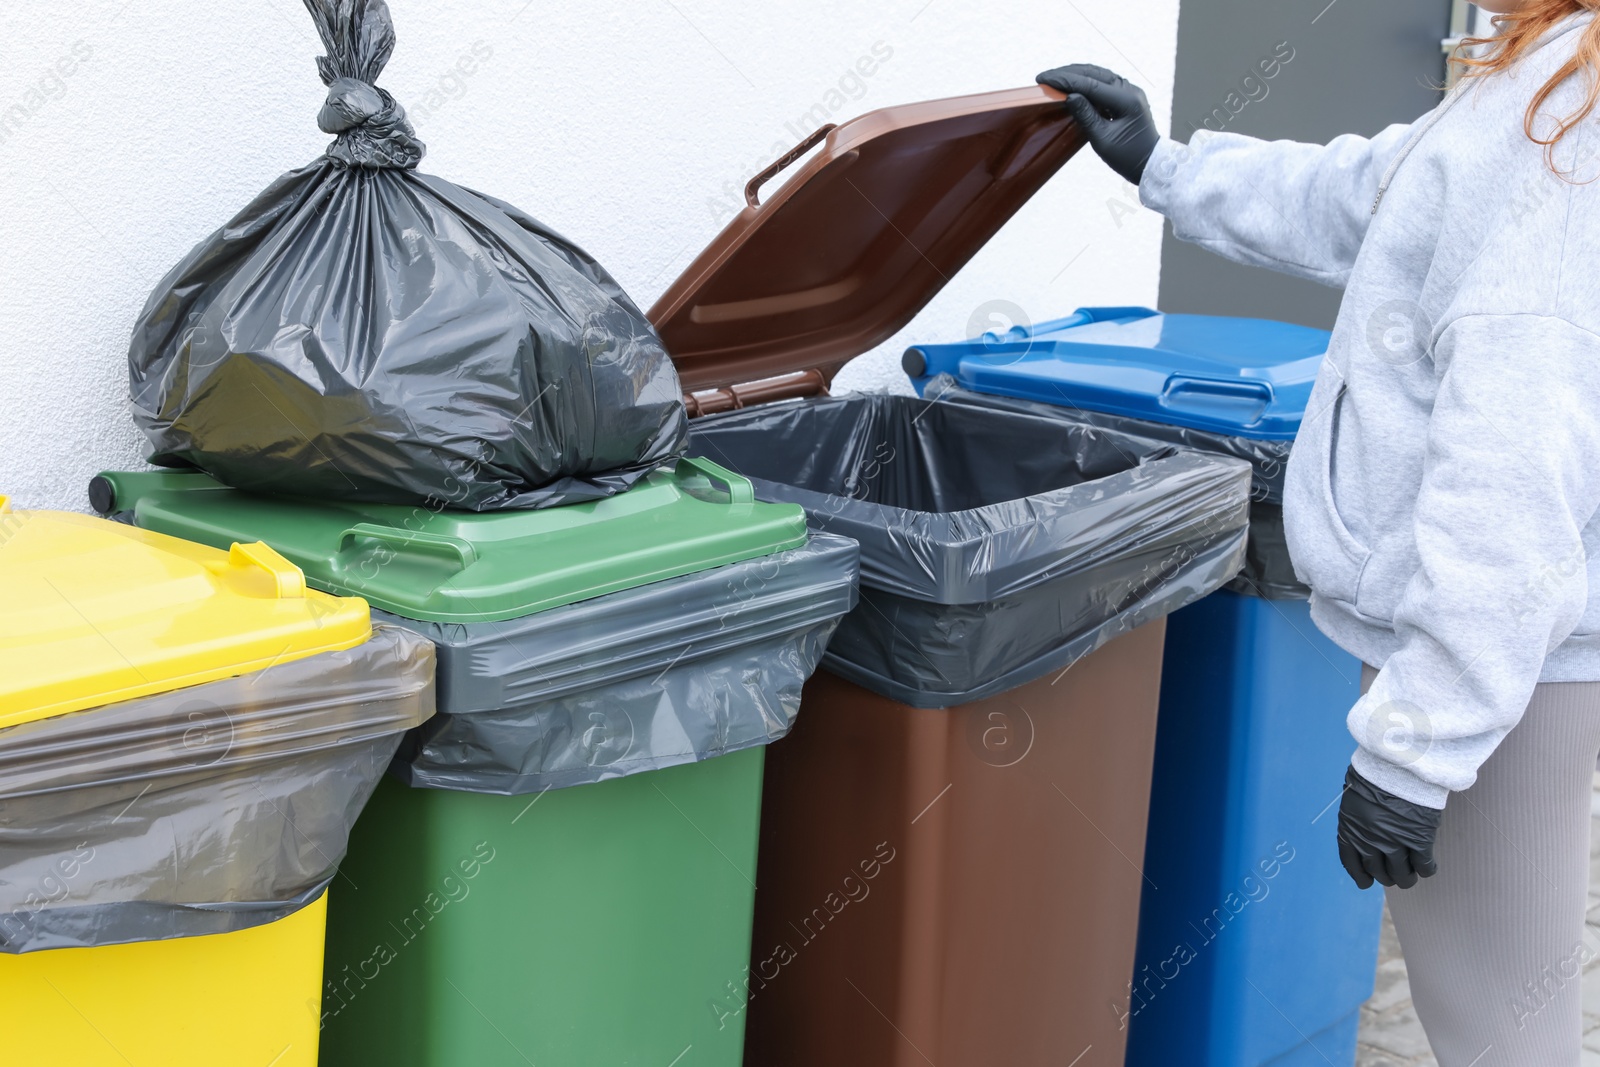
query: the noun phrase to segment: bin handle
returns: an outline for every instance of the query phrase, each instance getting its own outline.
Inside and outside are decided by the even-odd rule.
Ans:
[[[367,539],[423,554],[445,557],[457,563],[462,571],[477,562],[476,550],[471,543],[456,537],[422,531],[412,531],[374,524],[361,523],[344,530],[340,538],[338,551],[342,556],[358,539]]]
[[[708,459],[687,456],[680,458],[680,467],[686,465],[698,471],[710,479],[714,485],[719,485],[728,493],[731,503],[737,505],[753,504],[755,498],[752,484],[749,480],[736,474]]]
[[[745,188],[745,198],[749,208],[759,208],[760,204],[758,193],[761,186],[808,152],[827,136],[830,132],[837,128],[837,124],[826,124],[815,131],[788,152],[750,179]]]
[[[1274,392],[1270,383],[1263,381],[1195,377],[1175,374],[1168,378],[1160,399],[1165,406],[1181,407],[1181,398],[1186,395],[1201,395],[1257,401],[1264,406],[1268,405],[1274,400]]]
[[[305,597],[306,593],[303,571],[264,542],[241,543],[235,542],[229,547],[228,566],[237,570],[247,572],[258,571],[264,574],[270,583],[269,596],[273,599],[300,599]]]

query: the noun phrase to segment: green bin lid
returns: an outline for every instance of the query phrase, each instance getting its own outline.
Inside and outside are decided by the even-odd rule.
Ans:
[[[796,547],[807,540],[805,514],[798,505],[755,502],[751,482],[705,459],[685,458],[672,471],[658,470],[630,491],[603,500],[546,509],[485,512],[263,496],[232,489],[199,472],[103,473],[91,484],[91,501],[102,513],[129,513],[137,526],[225,549],[236,541],[264,541],[303,570],[308,584],[331,593],[364,597],[373,607],[413,620],[455,623],[500,621]]]

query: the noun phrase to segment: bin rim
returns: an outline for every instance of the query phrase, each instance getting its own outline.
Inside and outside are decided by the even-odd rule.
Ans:
[[[103,472],[90,485],[95,507],[132,518],[136,524],[219,546],[241,536],[260,537],[301,567],[309,584],[330,593],[362,597],[375,608],[419,622],[468,624],[503,622],[617,592],[799,547],[808,537],[805,514],[797,505],[757,501],[750,481],[706,459],[689,457],[653,473],[631,490],[606,499],[537,510],[477,512],[456,509],[262,496],[227,487],[199,472]],[[538,550],[541,567],[528,567],[529,553]]]

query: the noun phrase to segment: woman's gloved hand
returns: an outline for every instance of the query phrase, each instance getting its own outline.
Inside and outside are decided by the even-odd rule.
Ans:
[[[1433,876],[1438,868],[1433,856],[1433,845],[1444,811],[1419,805],[1382,790],[1359,775],[1352,766],[1347,772],[1340,810],[1337,837],[1341,863],[1360,889],[1369,888],[1374,882],[1403,889],[1413,887],[1419,879]]]
[[[1036,81],[1068,94],[1066,104],[1098,156],[1118,174],[1137,186],[1160,137],[1145,92],[1122,77],[1096,65],[1074,64],[1038,74]]]

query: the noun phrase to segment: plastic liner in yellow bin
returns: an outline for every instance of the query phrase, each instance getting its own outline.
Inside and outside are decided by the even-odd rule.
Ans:
[[[241,1063],[299,1067],[316,1063],[325,896],[346,850],[349,831],[406,732],[432,716],[434,657],[430,643],[402,629],[368,626],[366,604],[309,593],[264,551],[251,551],[270,566],[101,520],[42,512],[0,512],[0,658],[0,706],[15,725],[0,730],[0,1001],[8,1063],[215,1065]],[[116,693],[163,684],[167,691],[41,716],[18,696],[29,685],[48,708],[90,700],[94,684]],[[54,606],[65,601],[125,662],[133,683]],[[51,540],[104,584],[58,582],[63,565],[42,541]],[[264,620],[285,652],[263,665],[247,628]],[[62,641],[73,646],[86,678],[76,689],[63,669]],[[301,626],[289,622],[292,610],[262,610],[250,601],[301,600]],[[203,649],[174,647],[176,634],[192,634]],[[315,651],[347,639],[354,616],[357,644]],[[249,666],[228,670],[229,655]]]

